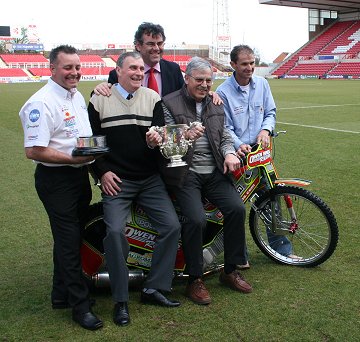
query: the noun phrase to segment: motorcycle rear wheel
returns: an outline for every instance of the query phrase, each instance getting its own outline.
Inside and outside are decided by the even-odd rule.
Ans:
[[[330,208],[325,204],[323,200],[311,192],[305,189],[288,186],[278,186],[264,193],[256,200],[255,204],[256,210],[252,207],[249,217],[249,224],[252,237],[256,244],[263,253],[271,259],[278,263],[282,264],[307,267],[314,267],[324,262],[332,255],[336,248],[338,240],[338,228],[336,220]],[[268,235],[269,230],[272,226],[271,221],[271,200],[275,201],[276,230],[273,232],[274,236],[285,237],[292,243],[292,253],[288,256],[282,255],[270,246]],[[291,199],[292,204],[296,217],[296,221],[293,220],[286,205],[285,198]]]

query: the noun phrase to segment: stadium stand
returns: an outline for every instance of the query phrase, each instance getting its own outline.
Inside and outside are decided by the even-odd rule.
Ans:
[[[24,70],[19,68],[1,68],[0,71],[0,77],[28,77],[28,76]]]
[[[353,20],[347,21],[339,21],[335,22],[313,39],[307,43],[277,67],[272,73],[273,76],[282,77],[292,77],[313,76],[322,77],[341,75],[341,70],[348,72],[344,75],[358,77],[358,71],[360,68],[360,21]],[[343,66],[348,59],[355,59],[351,64],[352,68]]]
[[[47,76],[51,76],[51,73],[49,68],[29,68],[28,71],[34,76],[41,76],[39,77]]]
[[[324,75],[330,70],[336,66],[336,64],[334,63],[307,63],[305,64],[299,64],[295,66],[292,70],[288,72],[288,75],[302,75],[322,77]]]
[[[360,77],[360,63],[352,62],[344,62],[337,64],[335,68],[329,72],[329,76],[350,75]]]
[[[43,67],[49,67],[49,63],[47,59],[42,55],[38,54],[1,54],[0,57],[5,64],[10,68],[22,68]]]
[[[350,26],[346,29],[335,39],[329,44],[325,47],[319,52],[320,55],[335,54],[340,54],[356,52],[360,50],[359,46],[360,44],[360,21],[351,21],[348,22]]]
[[[117,62],[119,55],[108,55],[109,59],[110,58],[115,62]]]
[[[114,69],[113,67],[108,67],[102,66],[100,67],[81,67],[81,71],[83,75],[108,75],[110,71]]]

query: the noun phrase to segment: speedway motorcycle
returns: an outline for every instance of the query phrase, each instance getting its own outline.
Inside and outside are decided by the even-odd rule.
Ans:
[[[242,166],[232,174],[233,183],[244,202],[250,204],[249,221],[249,227],[252,238],[262,253],[277,263],[287,265],[310,267],[316,266],[324,262],[332,255],[336,248],[338,240],[338,226],[334,215],[331,210],[321,198],[305,188],[312,181],[295,178],[280,178],[276,170],[274,162],[274,139],[284,131],[273,134],[269,148],[263,148],[261,144],[253,146],[251,152],[241,159]],[[140,206],[134,203],[127,221],[125,231],[130,247],[127,263],[129,268],[129,285],[139,285],[145,278],[147,272],[150,268],[152,255],[157,236],[156,232],[152,227],[145,213]],[[109,277],[104,256],[103,239],[106,233],[106,229],[103,219],[103,211],[101,202],[91,205],[89,219],[85,227],[81,249],[83,273],[92,285],[96,287],[105,287],[110,285]],[[207,226],[203,236],[204,275],[209,275],[221,270],[223,266],[220,261],[224,249],[223,240],[223,216],[219,209],[204,198],[203,203],[207,219]],[[174,274],[175,278],[187,277],[184,273],[185,262],[180,238],[178,245],[176,261],[174,267]],[[291,256],[280,254],[275,246],[285,238],[291,242],[292,250]],[[172,199],[181,223],[184,220],[176,203],[176,199]]]

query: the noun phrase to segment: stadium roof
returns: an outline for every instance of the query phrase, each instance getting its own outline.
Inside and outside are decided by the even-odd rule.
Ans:
[[[283,6],[298,7],[302,8],[315,9],[336,11],[343,14],[347,13],[358,12],[360,9],[360,0],[345,0],[341,1],[335,0],[305,0],[301,1],[293,0],[259,0],[259,4],[265,4]]]

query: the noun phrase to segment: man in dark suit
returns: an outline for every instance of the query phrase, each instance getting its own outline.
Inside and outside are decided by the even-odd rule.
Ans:
[[[145,69],[145,76],[142,82],[143,86],[150,88],[158,92],[161,97],[166,95],[179,89],[183,86],[184,82],[182,73],[178,64],[173,62],[167,61],[161,58],[164,48],[166,38],[163,27],[152,23],[145,22],[140,25],[135,33],[134,40],[135,50],[139,52],[143,58]],[[100,83],[95,89],[95,94],[110,95],[111,92],[107,83]],[[109,74],[108,82],[112,84],[118,83],[116,71],[114,68]],[[154,89],[151,82],[152,73],[154,77],[156,84]]]

